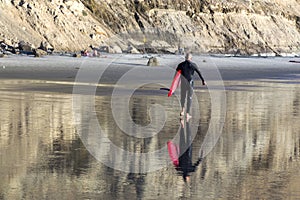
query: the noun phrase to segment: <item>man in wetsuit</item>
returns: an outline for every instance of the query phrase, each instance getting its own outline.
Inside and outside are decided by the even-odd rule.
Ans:
[[[187,96],[187,100],[186,117],[191,119],[190,110],[192,98],[193,88],[193,77],[195,70],[201,79],[203,85],[206,85],[206,83],[199,70],[196,64],[192,62],[191,63],[192,55],[191,53],[187,53],[185,57],[186,60],[178,65],[177,69],[175,70],[177,71],[181,70],[181,104],[182,110],[180,114],[180,116],[184,116],[185,107],[185,100]]]

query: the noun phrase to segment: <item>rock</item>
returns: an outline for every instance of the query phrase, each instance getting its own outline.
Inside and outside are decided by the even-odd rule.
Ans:
[[[96,40],[97,35],[95,34],[90,34],[90,38],[94,40],[95,38]]]
[[[122,53],[122,49],[118,46],[114,45],[116,46],[110,46],[108,49],[108,53],[122,54],[120,53]]]
[[[27,52],[33,52],[33,48],[34,49],[32,44],[22,41],[20,41],[18,46],[20,50]]]
[[[11,53],[15,54],[19,54],[20,52],[18,48],[13,48],[11,51]]]
[[[127,53],[134,54],[139,54],[140,53],[134,46],[130,45],[129,45],[125,52]]]
[[[159,65],[158,60],[156,57],[151,57],[148,61],[147,66],[158,66]]]
[[[0,44],[1,49],[7,49],[8,47],[8,45],[6,43],[2,42]]]
[[[44,41],[45,42],[42,41],[40,45],[39,49],[41,49],[47,52],[49,51],[53,52],[54,50],[54,49],[48,42]]]
[[[107,46],[100,46],[98,49],[99,52],[103,52],[108,53],[109,51],[109,47]]]
[[[81,54],[80,53],[76,53],[72,55],[72,57],[79,58],[81,57]]]
[[[132,48],[130,53],[133,54],[140,54],[140,50],[139,52],[134,46],[133,49]]]
[[[35,49],[34,48],[33,53],[35,57],[39,57],[47,55],[47,52],[41,49]]]
[[[13,55],[13,52],[9,51],[4,51],[3,54],[8,55]]]
[[[237,56],[241,55],[241,50],[236,48],[231,48],[233,49],[230,49],[227,51],[228,53],[234,55],[232,56]]]
[[[161,51],[169,54],[176,54],[178,50],[176,49],[178,48],[173,47],[175,48],[169,47],[171,48],[167,48],[161,49]]]
[[[27,7],[28,3],[23,0],[22,0],[19,2],[19,6],[26,7]]]
[[[6,39],[3,41],[6,45],[11,46],[13,46],[13,44],[11,40],[10,39]]]
[[[127,45],[129,46],[126,48],[127,49],[122,52],[124,53],[135,54],[140,52],[136,49],[136,48],[131,45]]]
[[[16,54],[19,52],[17,48],[15,48],[13,44],[10,42],[8,42],[12,40],[5,40],[1,42],[0,43],[0,50],[4,52],[3,53],[7,55]]]

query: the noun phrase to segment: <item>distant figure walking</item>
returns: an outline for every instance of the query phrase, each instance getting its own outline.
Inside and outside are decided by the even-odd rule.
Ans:
[[[190,112],[191,102],[192,102],[193,86],[194,83],[193,78],[194,72],[196,71],[202,81],[202,85],[206,85],[206,83],[199,70],[196,64],[192,62],[191,63],[192,58],[192,54],[191,53],[187,53],[185,57],[185,61],[179,64],[176,70],[177,71],[181,70],[181,105],[182,109],[180,115],[180,116],[184,116],[185,108],[185,99],[187,98],[186,118],[191,118]]]

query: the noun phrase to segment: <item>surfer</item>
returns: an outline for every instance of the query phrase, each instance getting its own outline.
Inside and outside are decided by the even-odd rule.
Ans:
[[[195,71],[199,76],[202,81],[202,85],[206,85],[206,83],[199,70],[196,64],[191,61],[192,59],[192,55],[191,53],[187,53],[185,57],[185,61],[179,64],[176,70],[178,72],[180,69],[181,71],[181,105],[182,109],[180,115],[180,116],[184,116],[185,108],[185,99],[187,98],[186,118],[191,118],[190,111],[193,89],[193,76]]]

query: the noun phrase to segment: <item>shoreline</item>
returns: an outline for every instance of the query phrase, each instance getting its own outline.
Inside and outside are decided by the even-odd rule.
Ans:
[[[151,67],[146,65],[149,58],[142,54],[106,54],[106,57],[94,58],[86,57],[76,58],[61,56],[47,56],[39,58],[35,58],[26,56],[9,56],[5,58],[0,58],[0,80],[6,80],[10,79],[21,80],[41,80],[53,82],[74,82],[78,71],[82,68],[88,69],[92,72],[101,69],[106,69],[105,76],[101,77],[100,84],[111,84],[115,83],[127,72],[132,69],[140,68],[146,70],[154,70],[157,72],[167,73],[166,70],[171,68],[175,69],[178,63],[185,59],[181,56],[171,55],[157,55],[159,66]],[[300,76],[300,63],[294,62],[290,62],[291,60],[300,61],[300,58],[280,57],[270,57],[266,58],[258,57],[227,57],[200,55],[202,56],[194,56],[193,60],[198,66],[203,75],[209,76],[210,70],[213,67],[218,70],[224,81],[241,80],[239,81],[265,79],[297,80]],[[173,71],[170,75],[170,80],[163,80],[171,82]],[[199,77],[195,76],[195,81],[199,81]]]

